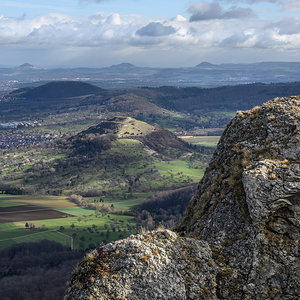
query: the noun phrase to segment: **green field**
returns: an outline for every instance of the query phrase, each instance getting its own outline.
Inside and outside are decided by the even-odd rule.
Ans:
[[[77,211],[78,215],[74,217],[47,220],[31,221],[26,221],[30,224],[34,224],[35,229],[26,229],[25,225],[26,222],[13,222],[0,224],[0,248],[6,247],[12,244],[24,242],[33,242],[45,239],[53,240],[63,244],[70,243],[70,239],[54,231],[56,230],[64,234],[74,238],[74,248],[76,249],[80,248],[85,249],[91,247],[95,247],[101,243],[102,241],[107,242],[126,237],[131,234],[136,232],[136,223],[133,217],[111,214],[100,214],[96,217],[94,211],[84,211],[85,215],[83,215],[80,208]],[[74,213],[71,208],[70,212]]]
[[[3,207],[12,207],[17,205],[32,204],[42,207],[50,207],[53,209],[73,216],[56,219],[34,220],[32,221],[28,220],[20,222],[0,223],[0,249],[13,244],[24,242],[33,242],[45,239],[53,240],[66,245],[70,245],[71,237],[73,236],[75,249],[81,248],[84,249],[91,247],[95,247],[104,241],[109,242],[129,235],[136,232],[136,223],[133,217],[123,215],[109,214],[100,211],[97,216],[93,210],[76,207],[74,203],[69,202],[66,197],[58,196],[34,196],[22,195],[18,196],[6,195],[0,195],[0,202]],[[125,201],[114,202],[115,209],[124,211],[137,204],[141,200],[133,199]],[[34,226],[34,229],[26,228],[26,223]],[[113,202],[108,202],[104,205],[111,205]]]
[[[118,201],[111,200],[111,201],[107,200],[104,204],[109,206],[113,204],[115,209],[117,210],[128,211],[132,208],[138,205],[143,201],[144,201],[147,196],[147,194],[146,193],[142,194],[136,193],[136,194],[132,196],[137,198],[131,198],[126,200]],[[153,193],[149,193],[149,195],[151,194]]]
[[[58,230],[67,235],[72,236],[76,235],[74,239],[74,248],[88,248],[92,243],[95,247],[103,241],[108,242],[128,236],[132,233],[136,233],[136,225],[135,221],[132,217],[110,214],[100,214],[96,216],[94,211],[90,210],[85,210],[86,215],[81,215],[82,212],[78,211],[79,215],[75,217],[72,217],[57,219],[34,221],[33,222],[38,230],[45,227],[48,230]],[[21,228],[25,228],[25,222],[19,222],[15,224]],[[62,237],[59,235],[55,240],[61,243]],[[112,223],[115,228],[115,233],[113,230]],[[108,231],[105,227],[106,223],[107,225]],[[42,239],[42,235],[37,238]],[[127,225],[131,226],[130,230]],[[90,215],[86,214],[90,212]]]
[[[220,136],[181,136],[181,140],[182,139],[187,142],[192,144],[197,145],[208,147],[216,147],[218,142],[220,138]]]
[[[14,238],[10,238],[5,240],[0,240],[0,249],[3,248],[7,247],[14,244],[32,242],[37,242],[45,239],[58,242],[65,246],[70,247],[71,247],[71,237],[68,237],[63,235],[58,232],[54,231],[48,231],[31,233],[27,230],[27,234],[21,235]]]
[[[187,181],[188,182],[198,182],[202,177],[204,173],[203,170],[190,168],[187,162],[188,161],[178,159],[171,161],[167,162],[163,161],[155,163],[155,166],[160,174],[161,175],[169,178],[171,184],[173,181],[174,183]]]
[[[83,216],[93,214],[94,212],[93,210],[81,208],[79,207],[74,207],[72,208],[66,208],[56,209],[57,211],[64,212],[64,213],[76,216]]]
[[[1,240],[18,237],[21,236],[26,235],[28,234],[28,230],[26,230],[24,226],[24,228],[21,228],[14,223],[12,222],[8,223],[1,223],[0,226],[0,240]]]
[[[19,206],[26,205],[22,203],[20,203],[9,201],[3,201],[1,200],[2,198],[0,194],[0,207],[4,208],[5,207]]]
[[[90,147],[89,139],[99,141],[91,134],[85,134],[79,145],[82,152],[77,152],[76,147],[65,140],[64,148],[36,148],[19,150],[15,153],[6,151],[0,159],[0,163],[4,166],[0,172],[0,179],[4,178],[7,185],[15,185],[20,187],[20,193],[34,195],[19,195],[13,196],[0,194],[0,207],[10,207],[18,205],[34,205],[48,211],[47,215],[42,215],[43,220],[35,220],[42,217],[40,213],[34,218],[30,213],[24,217],[25,210],[20,210],[18,220],[12,209],[9,213],[12,218],[7,218],[3,209],[2,222],[12,221],[9,223],[0,223],[0,248],[16,243],[26,241],[35,241],[43,239],[50,239],[64,244],[71,240],[63,234],[74,238],[74,248],[86,249],[96,246],[103,242],[108,242],[126,237],[137,231],[137,224],[135,218],[123,214],[142,203],[149,197],[160,191],[169,190],[199,182],[203,175],[207,158],[206,154],[185,145],[185,151],[176,148],[164,149],[164,147],[152,148],[144,145],[141,140],[131,139],[132,135],[143,135],[151,132],[156,128],[142,122],[129,119],[118,133],[119,138],[112,141],[109,147],[104,151],[96,151],[87,156],[85,154],[85,146]],[[98,202],[101,211],[96,215],[96,210],[90,210],[79,207],[68,199],[72,194],[81,195],[84,201],[91,203]],[[50,208],[63,214],[54,212],[44,208]],[[150,139],[149,144],[157,142]],[[180,114],[176,118],[184,118]],[[48,196],[56,194],[62,196]]]
[[[77,173],[80,179],[76,189],[86,192],[90,189],[109,191],[106,196],[90,197],[84,197],[85,201],[92,203],[96,200],[102,199],[101,205],[112,206],[116,212],[130,210],[158,191],[169,189],[199,181],[203,175],[203,168],[197,168],[189,156],[169,161],[158,159],[150,159],[139,141],[127,139],[123,139],[116,142],[112,148],[102,155],[102,159],[110,162],[109,167],[105,170],[97,165],[91,165]],[[7,207],[19,205],[33,205],[50,208],[73,216],[56,219],[34,220],[29,219],[23,222],[0,223],[0,248],[6,247],[12,244],[28,241],[36,241],[44,239],[50,239],[64,244],[69,243],[71,239],[56,232],[60,232],[74,238],[74,249],[84,249],[95,247],[103,242],[108,242],[126,237],[137,231],[137,225],[134,218],[120,214],[108,214],[104,211],[100,211],[97,217],[95,211],[81,208],[68,200],[68,196],[28,195],[10,195],[0,194],[0,207]],[[33,225],[33,229],[24,228],[26,223]],[[44,180],[49,179],[41,177],[36,180]],[[54,156],[47,158],[52,162]],[[122,159],[121,163],[117,160],[120,156]],[[135,183],[130,186],[130,181]],[[65,178],[63,172],[61,178]],[[68,186],[64,182],[62,186]],[[75,193],[71,189],[69,193]],[[112,158],[117,159],[112,162]]]
[[[103,205],[108,206],[109,206],[113,205],[116,211],[129,211],[134,207],[138,205],[145,200],[145,198],[152,195],[154,193],[148,192],[150,193],[133,193],[130,195],[128,194],[129,199],[123,199],[121,200],[117,198],[111,197],[107,197],[103,198],[103,197],[100,198],[104,200]],[[85,200],[91,203],[93,203],[95,199],[98,201],[99,197],[88,197],[90,198],[85,198]]]

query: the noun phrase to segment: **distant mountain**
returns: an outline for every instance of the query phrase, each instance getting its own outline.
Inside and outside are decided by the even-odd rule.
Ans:
[[[63,81],[61,82],[53,82],[37,87],[29,87],[17,90],[3,97],[4,101],[0,101],[0,118],[6,121],[25,120],[29,118],[43,118],[49,114],[73,113],[75,120],[80,115],[86,114],[96,120],[100,114],[110,116],[119,114],[133,117],[152,124],[157,123],[168,128],[177,128],[190,129],[195,127],[214,128],[224,127],[236,110],[249,109],[277,96],[283,97],[300,94],[300,82],[289,83],[267,84],[260,83],[244,85],[228,86],[207,89],[201,88],[188,88],[163,86],[158,88],[146,88],[114,90],[106,90],[84,82],[74,81]],[[77,113],[80,108],[81,114]]]
[[[57,98],[76,97],[86,95],[99,93],[104,90],[98,87],[97,87],[90,84],[78,81],[54,81],[43,85],[30,89],[29,90],[25,89],[23,94],[19,94],[20,97],[27,98]],[[14,94],[15,92],[11,93]]]
[[[150,87],[169,86],[192,87],[217,87],[227,85],[245,84],[262,82],[263,83],[270,83],[291,82],[298,81],[300,77],[300,62],[268,62],[235,64],[233,63],[213,64],[208,62],[202,62],[196,66],[192,67],[171,67],[167,68],[153,67],[140,67],[127,62],[106,67],[96,68],[79,67],[69,68],[43,69],[33,66],[27,63],[22,65],[18,68],[0,68],[0,89],[13,89],[23,87],[31,83],[70,80],[82,81],[91,83],[103,88],[110,89],[130,88],[147,86]]]
[[[33,65],[29,63],[25,63],[23,64],[18,66],[17,68],[22,69],[28,69],[35,68],[34,65]]]
[[[195,114],[202,112],[216,110],[225,110],[234,111],[242,109],[249,109],[254,106],[259,105],[268,100],[277,96],[282,97],[300,94],[300,82],[296,82],[292,83],[267,84],[259,83],[246,85],[226,86],[215,88],[203,89],[205,88],[181,88],[173,87],[145,88],[135,90],[135,94],[140,95],[147,99],[158,106],[166,109]]]
[[[165,109],[152,102],[151,103],[151,99],[147,99],[147,97],[143,97],[141,92],[137,95],[134,91],[124,91],[125,93],[112,97],[106,102],[105,107],[109,112],[119,112],[130,113],[134,116],[140,114],[147,115],[151,114],[152,115],[162,116],[164,114],[170,115],[171,113]]]
[[[217,66],[208,62],[202,62],[194,67],[199,68],[213,68],[217,67]]]
[[[117,65],[113,65],[109,68],[120,69],[125,70],[127,69],[136,68],[136,66],[130,63],[122,63]]]

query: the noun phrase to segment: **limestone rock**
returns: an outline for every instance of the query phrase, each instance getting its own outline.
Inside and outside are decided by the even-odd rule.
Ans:
[[[215,294],[216,267],[211,256],[211,251],[207,243],[188,238],[182,238],[172,231],[166,230],[161,232],[153,232],[136,235],[124,240],[109,244],[88,254],[73,276],[72,282],[65,299],[131,299],[135,300],[148,299],[216,299]]]
[[[148,233],[106,245],[90,254],[74,274],[69,288],[66,293],[66,299],[281,299],[298,299],[300,292],[300,267],[299,250],[300,228],[300,96],[285,98],[277,98],[249,111],[239,112],[228,125],[221,139],[195,195],[191,201],[182,219],[174,229],[177,233],[169,231]]]
[[[224,274],[220,271],[217,275],[217,298],[222,299],[296,299],[300,293],[299,247],[300,229],[299,217],[300,194],[300,96],[287,98],[277,98],[247,112],[239,112],[226,128],[210,164],[198,188],[198,192],[191,201],[183,218],[176,228],[182,235],[189,236],[208,242],[213,252],[213,258],[219,267],[223,266],[232,270],[232,274]]]

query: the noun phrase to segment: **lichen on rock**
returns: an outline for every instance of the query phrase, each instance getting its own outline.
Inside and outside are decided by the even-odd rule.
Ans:
[[[207,243],[189,238],[182,238],[172,231],[167,230],[159,232],[151,232],[130,237],[124,240],[109,244],[88,254],[75,273],[71,282],[71,286],[65,299],[171,299],[214,299],[215,289],[216,266],[212,259],[211,250]]]
[[[147,233],[109,244],[93,252],[93,259],[86,259],[77,270],[66,293],[66,299],[298,299],[300,292],[300,262],[299,255],[300,223],[300,96],[277,98],[249,111],[238,113],[227,126],[202,180],[182,219],[174,229],[177,233],[169,231]]]

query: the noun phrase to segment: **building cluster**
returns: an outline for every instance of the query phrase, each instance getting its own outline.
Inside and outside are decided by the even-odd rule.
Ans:
[[[8,149],[21,147],[29,145],[39,145],[42,143],[51,141],[55,140],[58,136],[56,135],[44,133],[35,133],[16,131],[0,131],[0,149]]]
[[[35,121],[13,121],[15,122],[4,123],[0,123],[0,129],[12,129],[28,127],[34,127],[41,126],[41,124],[39,122]]]

